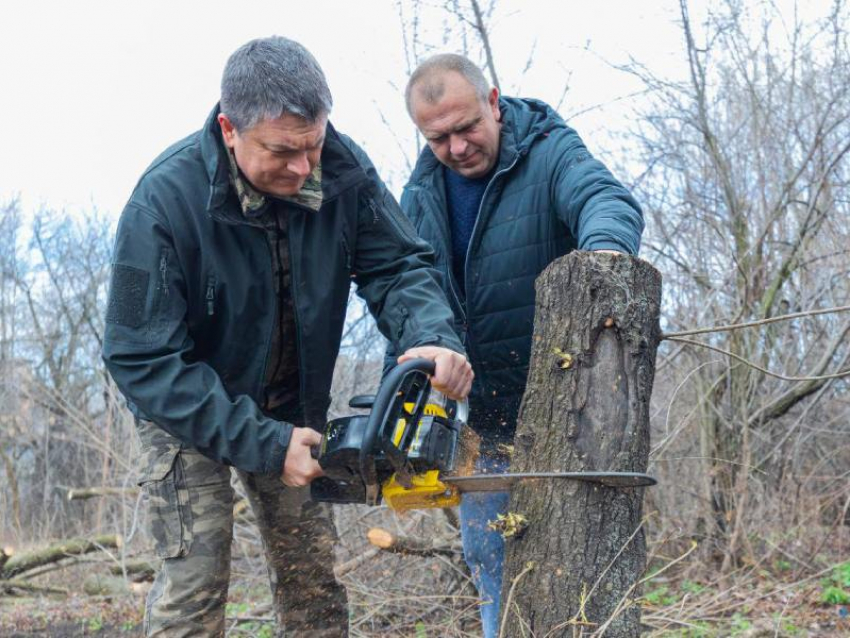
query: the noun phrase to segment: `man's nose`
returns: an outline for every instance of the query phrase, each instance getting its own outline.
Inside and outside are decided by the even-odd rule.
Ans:
[[[310,164],[306,153],[303,153],[290,160],[287,165],[287,169],[300,177],[305,177],[309,175],[311,171]]]
[[[468,144],[464,137],[460,135],[450,135],[450,151],[453,156],[460,157],[464,155],[467,149]]]

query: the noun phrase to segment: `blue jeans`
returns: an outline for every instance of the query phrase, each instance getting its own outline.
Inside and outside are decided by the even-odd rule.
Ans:
[[[509,492],[464,493],[460,506],[460,518],[463,552],[482,602],[480,606],[484,638],[495,638],[498,634],[500,615],[500,597],[504,556],[504,541],[500,533],[488,528],[488,522],[496,520],[498,514],[505,514],[508,508]],[[506,473],[509,469],[509,459],[481,454],[476,465],[476,473]]]

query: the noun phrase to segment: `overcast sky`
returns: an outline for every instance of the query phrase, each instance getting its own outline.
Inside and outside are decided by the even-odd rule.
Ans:
[[[336,103],[331,117],[336,126],[364,146],[397,193],[408,173],[401,148],[412,157],[413,135],[399,92],[407,76],[398,4],[392,0],[239,2],[151,0],[67,1],[24,0],[4,3],[4,17],[0,24],[0,112],[5,129],[0,157],[0,203],[19,193],[26,212],[44,205],[84,212],[94,206],[117,217],[140,173],[163,148],[199,128],[217,99],[221,71],[230,52],[252,38],[278,33],[297,40],[311,50],[325,70]],[[570,88],[561,113],[576,113],[594,104],[610,104],[570,120],[594,151],[601,139],[628,127],[627,100],[616,101],[637,88],[629,78],[607,66],[633,56],[656,69],[675,75],[683,70],[676,0],[519,1],[501,0],[493,15],[492,41],[504,91],[557,103],[568,80]],[[439,43],[439,11],[433,10],[422,30],[435,46]],[[522,73],[533,47],[535,63],[527,73]]]

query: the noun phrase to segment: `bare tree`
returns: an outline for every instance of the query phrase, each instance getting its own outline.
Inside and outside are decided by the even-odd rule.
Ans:
[[[646,246],[667,277],[668,329],[761,319],[792,311],[845,305],[848,301],[848,180],[850,176],[850,55],[847,44],[847,9],[841,2],[819,22],[805,23],[782,15],[773,4],[753,6],[734,0],[714,4],[703,24],[694,24],[686,0],[679,4],[689,77],[683,82],[668,81],[635,64],[628,69],[643,80],[654,96],[640,118],[638,140],[646,170],[637,183],[651,223]],[[718,333],[707,338],[708,344],[800,380],[791,382],[770,377],[736,359],[680,344],[667,358],[667,374],[680,380],[691,373],[683,392],[697,403],[687,417],[697,424],[703,511],[701,533],[710,539],[727,569],[749,548],[747,517],[755,511],[753,497],[831,455],[834,464],[842,458],[821,445],[841,438],[839,429],[814,435],[798,416],[819,414],[845,385],[826,374],[846,366],[849,356],[850,319],[845,315],[827,315],[753,330]],[[670,449],[675,437],[666,437],[655,448],[660,453]]]

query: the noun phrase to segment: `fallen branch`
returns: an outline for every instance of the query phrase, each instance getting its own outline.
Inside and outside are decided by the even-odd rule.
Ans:
[[[155,578],[156,570],[153,564],[147,561],[141,560],[137,561],[128,561],[123,564],[115,564],[111,565],[109,570],[111,574],[118,576],[122,576],[126,575],[131,581],[138,582],[147,580],[151,581]]]
[[[4,547],[0,549],[0,574],[2,574],[4,566],[8,560],[13,556],[14,550],[10,547]]]
[[[69,590],[33,584],[26,581],[17,579],[11,579],[9,580],[0,580],[0,593],[12,594],[13,590],[18,590],[33,593],[43,593],[69,595]]]
[[[380,553],[384,548],[373,546],[360,554],[334,567],[334,572],[337,579],[341,578],[354,570],[364,563],[370,560]]]
[[[381,528],[372,528],[367,533],[367,538],[372,545],[385,551],[402,554],[429,557],[439,555],[454,556],[462,552],[460,544],[454,539],[443,539],[439,538],[423,539],[402,535],[397,535]]]
[[[139,492],[139,488],[135,487],[101,487],[97,488],[74,488],[68,489],[67,498],[69,501],[76,500],[85,500],[107,496],[120,495],[118,496],[136,497]]]
[[[117,535],[104,535],[90,539],[80,538],[72,539],[44,548],[21,554],[15,554],[8,559],[0,574],[0,579],[9,579],[41,566],[60,561],[68,556],[76,556],[97,551],[103,548],[120,548],[123,540]]]

